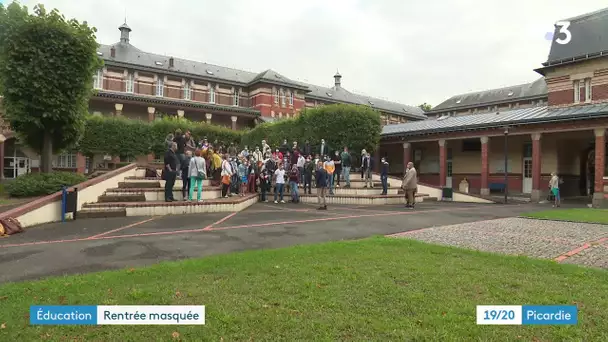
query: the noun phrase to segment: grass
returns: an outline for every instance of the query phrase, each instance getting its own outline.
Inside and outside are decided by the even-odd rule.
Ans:
[[[550,261],[504,256],[426,244],[412,240],[377,237],[358,241],[346,241],[273,250],[253,251],[161,264],[150,267],[45,279],[41,281],[4,284],[0,289],[0,339],[4,341],[64,340],[75,341],[246,341],[296,341],[390,341],[595,341],[608,340],[608,271],[560,264]],[[29,326],[28,310],[31,304],[102,305],[171,304],[172,305],[207,305],[207,325],[197,326]],[[579,305],[579,324],[574,326],[476,326],[475,306],[485,304],[574,304]]]
[[[608,224],[608,209],[577,208],[571,209],[557,209],[523,214],[522,216],[533,218],[542,219],[556,220],[580,222]]]

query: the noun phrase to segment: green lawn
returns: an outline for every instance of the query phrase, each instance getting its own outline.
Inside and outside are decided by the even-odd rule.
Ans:
[[[580,222],[599,223],[608,224],[608,209],[579,208],[573,209],[557,209],[523,214],[522,216],[533,218],[556,220],[562,220]]]
[[[35,282],[5,284],[0,286],[0,324],[5,323],[0,331],[0,341],[64,340],[69,341],[159,341],[180,339],[184,341],[277,341],[331,341],[335,340],[364,341],[608,341],[608,272],[599,270],[519,257],[508,257],[426,244],[410,240],[378,237],[359,241],[346,241],[273,250],[254,251],[161,264],[151,267],[56,278]],[[28,309],[31,304],[110,305],[148,304],[207,305],[207,326],[85,326],[57,327],[29,326]],[[574,304],[579,306],[579,325],[572,326],[476,326],[475,306],[483,304]]]

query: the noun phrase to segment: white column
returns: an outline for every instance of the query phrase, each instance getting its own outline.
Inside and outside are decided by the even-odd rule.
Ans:
[[[118,116],[122,115],[123,105],[124,104],[117,103],[115,104],[116,116]]]
[[[235,130],[237,129],[237,125],[236,125],[238,117],[236,116],[231,116],[232,125],[232,129]]]
[[[212,115],[211,113],[206,113],[205,115],[207,124],[210,124],[211,123]]]

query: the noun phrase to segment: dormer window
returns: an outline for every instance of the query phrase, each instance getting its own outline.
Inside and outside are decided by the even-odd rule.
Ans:
[[[326,95],[330,97],[334,96],[333,95],[332,93],[328,92],[326,92]]]
[[[508,94],[509,97],[514,95],[514,92],[512,91],[511,90]]]
[[[157,66],[161,66],[164,64],[162,62],[158,61],[156,61],[155,64]]]
[[[461,99],[458,99],[456,102],[456,104],[460,104],[461,103]]]

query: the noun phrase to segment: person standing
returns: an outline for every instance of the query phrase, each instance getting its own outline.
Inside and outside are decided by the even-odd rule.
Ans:
[[[312,156],[313,153],[312,150],[309,140],[306,140],[304,145],[303,148],[303,154],[305,157]]]
[[[323,165],[324,168],[327,172],[327,186],[329,189],[329,193],[330,195],[334,195],[334,191],[333,190],[334,188],[333,183],[334,179],[335,165],[332,159],[328,156],[326,156],[326,161]]]
[[[165,180],[164,194],[164,198],[166,202],[170,202],[175,201],[173,194],[173,189],[179,168],[180,162],[175,152],[177,151],[177,143],[172,143],[170,147],[167,151],[164,156],[164,166],[161,178]]]
[[[402,184],[402,188],[405,192],[406,200],[406,208],[410,209],[414,209],[415,203],[415,194],[417,190],[417,173],[412,162],[408,162],[406,172]]]
[[[192,158],[192,151],[186,149],[185,158],[181,163],[182,187],[182,192],[183,200],[186,201],[188,200],[188,196],[190,192],[190,174],[189,172],[190,162]]]
[[[551,172],[551,178],[549,182],[549,187],[551,192],[554,197],[554,202],[553,207],[560,207],[561,203],[560,193],[560,189],[559,188],[560,182],[559,178],[555,172]]]
[[[229,160],[229,155],[225,153],[221,166],[221,181],[222,185],[221,196],[224,198],[228,198],[233,170]]]
[[[291,171],[289,175],[289,184],[291,191],[292,203],[300,203],[298,188],[300,181],[300,173],[296,165],[293,165]]]
[[[319,206],[318,210],[327,210],[326,197],[327,188],[329,180],[329,176],[326,169],[323,167],[323,163],[319,160],[317,167],[316,174],[315,174],[317,193],[318,202]]]
[[[202,192],[203,180],[207,178],[206,169],[206,164],[205,159],[201,157],[202,153],[200,149],[195,151],[195,156],[191,158],[189,166],[189,172],[188,172],[190,183],[189,193],[188,200],[191,201],[193,200],[193,193],[195,186],[197,189],[197,201],[202,203]]]
[[[301,154],[299,154],[298,158],[297,163],[296,163],[299,174],[300,180],[300,185],[303,185],[305,179],[304,178],[304,165],[306,164],[306,160],[304,156]]]
[[[371,154],[366,152],[366,155],[363,157],[362,162],[362,166],[363,174],[365,182],[365,186],[363,187],[367,188],[369,183],[369,188],[373,188],[373,180],[372,176],[373,164],[373,158],[369,155]]]
[[[308,194],[311,194],[311,191],[312,177],[315,167],[314,163],[311,159],[311,155],[308,155],[304,164],[303,172],[304,176],[303,175],[304,181],[303,179],[304,187],[303,185],[304,194],[306,194],[306,190],[308,186]]]
[[[245,196],[245,191],[247,186],[248,176],[248,172],[249,168],[245,159],[242,159],[237,168],[238,171],[239,185],[238,191],[240,196],[243,197]]]
[[[283,164],[279,163],[278,169],[274,172],[276,186],[274,194],[274,202],[275,204],[279,203],[278,200],[280,200],[280,203],[285,203],[283,198],[284,194],[285,176],[285,171],[283,168]]]
[[[268,203],[267,194],[268,193],[270,189],[270,185],[272,178],[272,174],[266,166],[261,162],[259,163],[262,163],[259,179],[260,179],[260,200],[263,202]]]
[[[350,173],[352,162],[351,156],[346,146],[343,151],[340,155],[343,177],[346,184],[345,183],[345,188],[350,188]]]
[[[381,160],[381,173],[382,191],[381,195],[387,195],[388,182],[388,178],[389,164],[384,157]]]
[[[332,157],[332,161],[334,162],[335,167],[335,171],[333,175],[334,177],[333,183],[334,183],[336,188],[340,188],[340,180],[342,172],[342,167],[340,153],[337,149]]]

